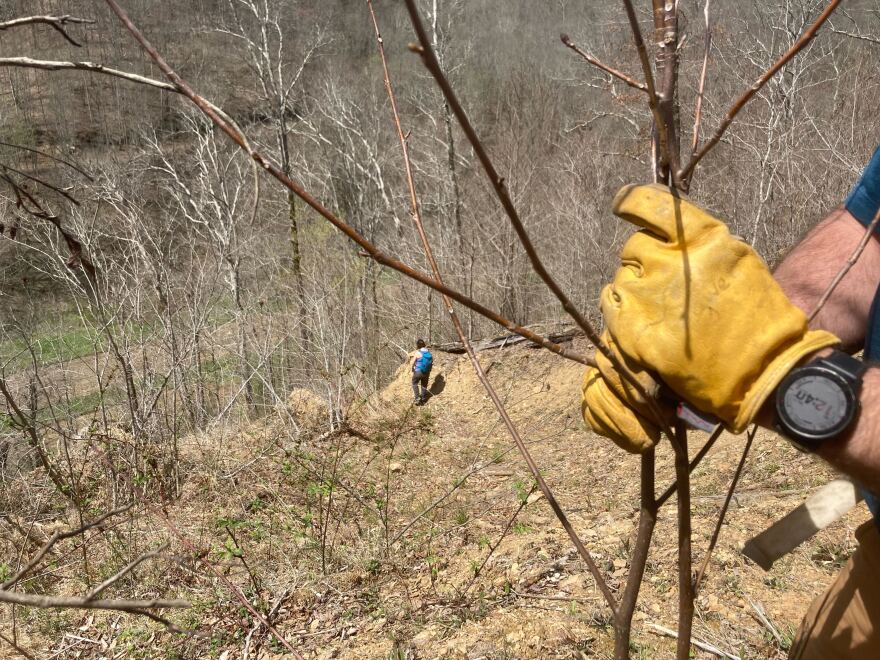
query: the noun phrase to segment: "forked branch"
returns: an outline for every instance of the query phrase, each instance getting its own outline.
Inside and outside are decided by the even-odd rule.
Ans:
[[[90,591],[86,596],[54,596],[38,594],[21,593],[10,590],[40,566],[46,556],[59,541],[85,535],[89,530],[99,527],[110,518],[124,513],[130,510],[134,504],[129,504],[104,514],[98,518],[76,529],[54,533],[22,568],[0,585],[0,603],[4,603],[42,608],[120,611],[141,616],[146,616],[162,623],[174,630],[179,630],[169,622],[147,610],[160,609],[189,608],[191,603],[180,599],[98,599],[99,595],[122,579],[143,562],[160,556],[162,548],[141,555],[115,574]]]
[[[566,34],[562,34],[560,38],[563,44],[579,55],[590,64],[596,67],[612,76],[617,78],[631,87],[647,92],[648,89],[646,84],[638,81],[626,74],[604,64],[591,55],[584,51],[571,41],[570,37]]]
[[[70,36],[66,29],[67,24],[95,24],[94,20],[75,17],[69,15],[55,16],[45,15],[47,16],[34,16],[18,18],[3,22],[0,22],[0,31],[31,25],[42,24],[48,25],[61,34],[64,39],[74,46],[81,47],[82,44],[78,42]]]

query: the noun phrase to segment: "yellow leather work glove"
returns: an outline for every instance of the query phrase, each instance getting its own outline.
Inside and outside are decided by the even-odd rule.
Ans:
[[[643,229],[628,240],[621,253],[622,264],[613,281],[602,292],[601,305],[611,349],[623,358],[623,365],[643,383],[653,374],[680,398],[720,419],[731,432],[743,432],[785,375],[806,355],[839,342],[832,333],[808,330],[806,315],[788,300],[760,257],[746,244],[730,235],[727,226],[682,196],[676,196],[664,185],[624,186],[613,201],[613,213]],[[584,383],[584,419],[596,432],[609,437],[631,452],[640,452],[655,444],[660,430],[643,400],[617,373],[608,360],[597,356],[598,370],[589,370]],[[667,404],[663,414],[671,413]]]
[[[639,453],[655,445],[661,433],[657,412],[664,423],[668,425],[674,421],[674,410],[658,398],[657,383],[648,371],[621,353],[614,339],[606,329],[602,334],[602,340],[628,372],[656,402],[653,409],[636,387],[622,376],[609,360],[600,352],[596,351],[595,358],[600,369],[589,368],[584,376],[582,412],[584,419],[594,432],[612,439],[622,448],[633,453]]]

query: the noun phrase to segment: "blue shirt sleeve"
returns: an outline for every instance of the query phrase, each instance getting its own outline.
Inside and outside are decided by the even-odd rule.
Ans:
[[[846,209],[863,225],[868,226],[874,218],[880,208],[880,146],[878,146],[858,182],[848,195],[844,204]]]

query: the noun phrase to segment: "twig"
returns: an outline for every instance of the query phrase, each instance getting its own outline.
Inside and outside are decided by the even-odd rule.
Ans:
[[[691,494],[690,483],[690,473],[687,449],[687,431],[683,422],[677,421],[675,426],[676,442],[672,444],[675,452],[675,463],[676,481],[678,485],[677,512],[678,516],[678,575],[679,597],[679,632],[677,657],[681,660],[689,658],[693,623],[695,591],[691,573],[692,567],[692,547],[690,498]]]
[[[73,500],[73,492],[64,482],[62,476],[53,465],[41,443],[32,419],[21,410],[9,390],[5,379],[0,378],[0,390],[11,412],[9,418],[16,427],[26,434],[28,443],[37,454],[43,468],[58,491],[69,499]],[[12,586],[22,576],[18,575],[15,580],[11,579],[0,585],[0,589]],[[51,545],[39,554],[37,560],[41,559],[49,549]],[[65,536],[50,540],[52,544],[61,538],[69,538]],[[69,535],[74,537],[78,531]]]
[[[91,600],[85,597],[66,597],[29,594],[0,590],[0,602],[42,608],[83,609],[125,611],[129,613],[142,614],[141,610],[154,609],[181,608],[188,608],[192,605],[184,600],[164,600],[160,599],[140,600],[129,600],[125,599],[113,600]]]
[[[64,190],[39,178],[12,167],[4,163],[0,163],[0,168],[21,176],[62,196],[78,207],[80,203],[74,197]]]
[[[754,603],[747,595],[746,598],[756,613],[759,620],[767,629],[776,640],[780,647],[780,648],[784,648],[784,642],[779,632],[769,619],[761,605]]]
[[[832,27],[830,32],[858,40],[862,40],[874,44],[880,44],[880,38],[875,37],[868,35],[859,34],[840,30]]]
[[[717,519],[715,528],[708,547],[703,561],[694,581],[694,590],[695,596],[699,591],[701,582],[707,568],[720,534],[721,528],[725,519],[729,506],[742,473],[743,468],[757,431],[757,425],[754,425],[749,433],[740,461],[736,469]]]
[[[13,640],[8,638],[4,634],[0,633],[0,638],[15,649],[18,653],[30,660],[36,660],[34,656],[30,653],[21,647]]]
[[[713,654],[719,657],[726,658],[730,660],[740,660],[739,656],[732,654],[710,644],[696,639],[691,639],[692,644],[703,650]],[[649,622],[647,626],[659,634],[677,639],[679,637],[676,631],[667,628],[657,624]]]
[[[447,499],[466,482],[469,477],[494,463],[496,459],[493,459],[485,463],[479,464],[469,471],[456,479],[453,487],[449,489],[426,507],[399,531],[390,541],[390,545],[394,545],[415,524]],[[506,451],[512,451],[511,447]]]
[[[126,13],[115,0],[105,0],[130,33],[173,84],[174,90],[187,97],[205,115],[267,172],[300,198],[362,249],[375,261],[448,296],[472,310],[513,332],[520,335],[565,358],[590,366],[596,365],[593,359],[554,343],[519,325],[413,268],[393,257],[386,255],[354,229],[331,212],[261,153],[249,146],[241,130],[215,106],[199,95],[177,74],[132,22]]]
[[[651,448],[641,455],[640,476],[640,509],[637,534],[634,548],[630,561],[630,567],[620,605],[618,620],[615,629],[615,652],[616,660],[624,660],[629,657],[629,646],[632,622],[643,580],[652,537],[656,523],[658,507],[655,497],[655,449]]]
[[[867,227],[862,238],[853,252],[846,261],[822,295],[814,308],[808,317],[808,322],[812,322],[827,302],[834,291],[843,279],[855,264],[865,249],[875,230],[880,222],[880,208],[874,217]]]
[[[124,506],[104,514],[93,521],[84,525],[79,528],[65,532],[55,532],[28,563],[14,575],[0,585],[0,590],[8,590],[16,584],[34,568],[51,549],[57,542],[63,540],[84,534],[87,531],[102,524],[106,520],[111,517],[125,513],[133,507],[133,502]]]
[[[443,300],[456,331],[466,351],[477,376],[493,403],[504,424],[517,446],[535,481],[593,576],[609,607],[616,617],[617,604],[615,599],[591,555],[575,531],[540,471],[496,391],[490,382],[467,336],[449,297],[443,295]],[[421,219],[406,139],[402,129],[384,55],[384,49],[372,5],[372,0],[367,0],[373,20],[385,74],[385,84],[392,102],[395,123],[403,152],[404,163],[410,198],[412,217],[421,239],[425,253],[436,280],[442,283],[442,277]],[[418,24],[418,30],[439,72],[439,65],[436,61],[411,0],[406,0],[413,22]],[[454,104],[453,111],[457,114],[462,110],[449,89]]]
[[[96,286],[97,271],[93,263],[84,253],[82,242],[70,232],[65,229],[57,215],[48,210],[32,195],[15,181],[8,174],[0,173],[0,180],[4,181],[9,185],[16,197],[16,203],[19,208],[30,216],[50,222],[62,236],[69,251],[70,255],[66,262],[67,267],[73,269],[78,267],[82,268],[92,286]]]
[[[242,660],[248,660],[250,653],[250,648],[254,637],[262,625],[261,622],[257,621],[246,636],[244,648],[242,656]],[[270,609],[266,617],[269,622],[273,622],[285,600],[289,597],[290,591],[285,589],[275,603]]]
[[[496,541],[490,547],[488,552],[479,566],[474,571],[461,597],[464,597],[473,585],[506,536],[521,512],[528,505],[528,498],[538,488],[534,484],[527,494],[521,498],[519,506],[509,518]]]
[[[665,167],[669,162],[669,147],[667,127],[660,113],[658,96],[655,88],[652,70],[645,44],[631,0],[623,0],[624,5],[630,25],[634,41],[642,68],[648,95],[648,102],[653,117],[659,140],[659,148],[661,159],[661,166]]]
[[[700,463],[717,441],[725,429],[720,424],[712,434],[707,441],[690,462],[689,467],[691,473]],[[659,509],[669,498],[677,492],[678,486],[677,482],[671,484],[657,500],[657,505]]]
[[[37,16],[23,17],[0,23],[0,31],[20,27],[27,25],[41,24],[45,24],[50,26],[61,34],[68,42],[77,47],[81,47],[81,44],[72,38],[67,32],[65,27],[68,23],[73,24],[94,24],[96,21],[88,19],[79,18],[68,15],[61,16]]]
[[[56,162],[63,164],[81,174],[90,182],[94,181],[94,177],[84,170],[75,164],[69,161],[40,150],[25,146],[0,140],[0,146],[3,146],[32,153],[48,158]]]
[[[636,80],[630,76],[602,63],[594,57],[584,51],[571,41],[570,37],[566,34],[562,34],[560,38],[563,44],[576,53],[589,63],[614,77],[619,79],[631,87],[647,92],[648,90],[647,85]]]
[[[699,142],[699,137],[702,120],[702,112],[709,57],[711,49],[712,39],[712,34],[710,20],[710,0],[706,0],[704,7],[705,29],[703,62],[701,72],[695,109],[695,115],[692,140],[691,158],[697,153]]]
[[[815,37],[819,29],[827,20],[838,6],[842,0],[831,0],[817,19],[789,49],[763,74],[756,81],[749,89],[740,96],[724,117],[714,135],[700,148],[699,152],[692,157],[688,163],[677,175],[684,181],[689,181],[697,164],[716,146],[736,116],[762,87]]]
[[[104,591],[145,561],[153,558],[160,557],[162,552],[169,546],[166,542],[160,548],[153,552],[146,553],[139,556],[115,574],[97,586],[86,595],[86,600],[93,600]]]

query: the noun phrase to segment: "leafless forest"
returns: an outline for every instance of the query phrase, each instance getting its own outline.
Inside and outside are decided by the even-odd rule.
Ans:
[[[559,342],[577,361],[523,347],[475,356],[510,407],[528,444],[593,552],[609,534],[623,548],[598,550],[599,568],[621,599],[633,541],[612,523],[638,515],[638,465],[583,430],[578,417],[578,358],[594,348],[567,324],[566,309],[537,272],[449,101],[410,44],[418,40],[403,0],[117,0],[162,58],[245,140],[244,151],[181,93],[103,1],[9,0],[0,7],[0,649],[26,657],[610,657],[617,636],[616,657],[672,657],[675,649],[642,632],[623,635],[573,548],[569,561],[585,584],[579,597],[535,595],[567,621],[568,637],[534,631],[542,646],[522,646],[506,629],[459,649],[455,632],[479,626],[528,591],[510,567],[560,561],[549,548],[571,546],[551,513],[522,522],[541,493],[463,359],[435,351],[446,385],[424,409],[412,409],[403,364],[419,336],[440,347],[506,335],[514,324]],[[599,327],[598,293],[612,276],[627,229],[607,209],[621,185],[655,180],[652,119],[625,3],[564,0],[418,0],[426,42],[466,112],[541,260],[584,319]],[[843,1],[808,44],[757,92],[696,169],[689,192],[773,263],[846,194],[880,139],[880,1]],[[674,4],[678,94],[672,124],[688,157],[715,132],[733,103],[817,21],[828,0],[723,3],[682,0]],[[375,259],[244,153],[257,152],[380,251],[502,316],[506,329],[468,305],[450,315],[444,296]],[[711,627],[717,643],[743,658],[784,654],[786,632],[743,632],[722,609]],[[791,460],[763,452],[750,478],[756,487],[803,485],[805,464],[758,470]],[[675,558],[647,564],[651,589],[668,580],[668,624],[676,625]],[[650,2],[634,2],[651,59],[658,53]],[[672,451],[658,452],[658,478],[674,479]],[[510,479],[493,491],[479,479],[487,469]],[[729,471],[694,489],[725,490]],[[725,602],[723,568],[708,597]],[[559,37],[609,68],[592,65]],[[396,106],[385,85],[381,45]],[[546,403],[521,407],[531,393]]]

